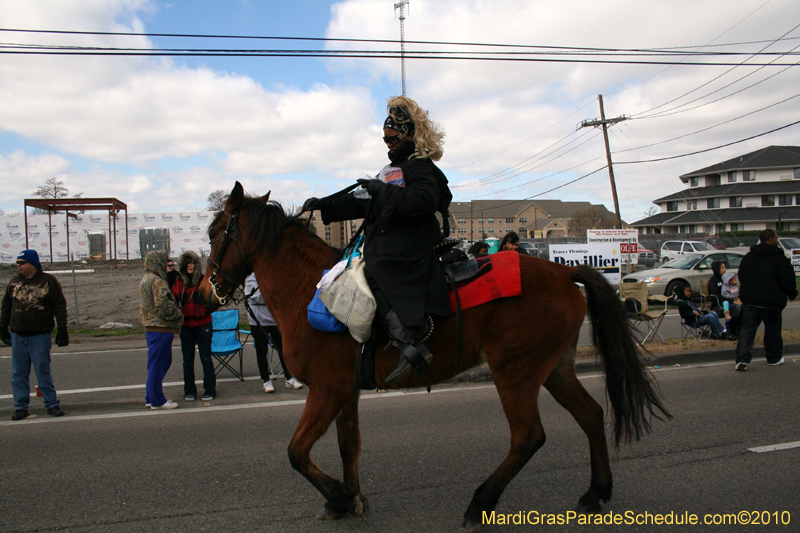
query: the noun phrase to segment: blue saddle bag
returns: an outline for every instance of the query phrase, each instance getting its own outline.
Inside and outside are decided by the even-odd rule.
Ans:
[[[342,332],[347,330],[346,326],[332,315],[323,302],[319,299],[320,290],[317,289],[313,298],[307,307],[308,319],[312,326],[318,330],[328,332]],[[327,274],[329,270],[324,270],[323,275]]]

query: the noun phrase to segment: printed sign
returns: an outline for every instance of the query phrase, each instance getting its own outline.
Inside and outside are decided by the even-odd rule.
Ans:
[[[624,264],[628,264],[629,258],[631,264],[638,264],[638,230],[634,229],[622,230],[624,229],[591,229],[587,231],[587,243],[609,243],[618,244],[619,256]]]
[[[791,262],[793,266],[795,274],[800,274],[800,249],[791,249]]]
[[[621,261],[618,243],[604,242],[606,243],[576,244],[552,244],[549,248],[549,257],[551,261],[568,266],[588,265],[599,271],[611,285],[616,285],[620,283],[620,271]]]

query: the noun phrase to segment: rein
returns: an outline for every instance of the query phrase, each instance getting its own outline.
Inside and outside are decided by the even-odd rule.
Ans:
[[[255,253],[254,251],[248,255],[245,251],[239,238],[238,223],[238,213],[229,215],[229,221],[224,233],[215,239],[210,241],[211,246],[222,239],[221,246],[214,260],[209,260],[209,263],[212,268],[212,274],[208,280],[215,298],[219,301],[221,306],[224,306],[238,288],[242,286],[247,274],[248,268]],[[239,274],[234,278],[221,270],[221,264],[228,246],[232,242],[236,243],[236,248],[240,258],[244,258],[245,260]],[[222,291],[222,287],[216,280],[216,275],[220,275],[230,286],[229,290],[221,298],[218,294]],[[234,299],[234,303],[238,305],[238,300]]]

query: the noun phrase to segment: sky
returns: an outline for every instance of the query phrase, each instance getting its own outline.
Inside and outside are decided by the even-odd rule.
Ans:
[[[600,116],[598,95],[603,95],[606,118],[630,117],[608,128],[621,217],[629,223],[644,218],[656,199],[686,188],[678,176],[771,145],[800,145],[800,124],[741,142],[736,142],[800,121],[800,70],[796,67],[800,46],[800,5],[795,0],[609,1],[479,0],[409,0],[404,29],[406,41],[406,90],[446,132],[445,153],[439,164],[447,176],[456,201],[487,199],[553,199],[587,201],[614,209],[602,131],[579,123]],[[400,58],[45,55],[0,54],[0,210],[18,212],[37,187],[53,176],[84,197],[114,197],[127,204],[130,213],[205,210],[209,193],[241,183],[250,195],[267,193],[290,209],[312,196],[326,196],[365,176],[374,176],[388,161],[381,131],[388,98],[401,93]],[[332,39],[400,40],[400,21],[393,0],[295,0],[291,2],[179,0],[0,0],[0,29],[132,33],[148,35],[86,35],[0,31],[0,53],[19,45],[184,49],[399,50],[399,43],[349,42]],[[589,59],[680,62],[672,65],[487,60],[477,52],[532,52],[532,46],[620,49],[670,49],[669,55],[628,56],[606,55]],[[313,38],[317,41],[167,37],[153,34],[209,35]],[[410,56],[412,52],[464,51],[471,59],[423,59]],[[525,45],[517,48],[483,47],[436,43]],[[699,52],[725,52],[729,55],[687,55]]]

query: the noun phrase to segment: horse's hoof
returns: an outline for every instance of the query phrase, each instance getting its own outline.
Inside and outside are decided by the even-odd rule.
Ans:
[[[580,499],[575,511],[579,514],[586,514],[588,515],[599,514],[603,511],[599,502],[600,501],[589,499],[584,496]]]
[[[369,506],[367,498],[363,494],[359,493],[353,497],[352,504],[353,508],[351,512],[358,518],[361,520],[367,519],[369,511]]]
[[[477,531],[483,528],[483,523],[477,523],[465,518],[462,524],[462,530],[468,533],[472,532]]]
[[[332,502],[326,502],[322,510],[316,514],[316,518],[320,520],[337,520],[341,518],[347,514],[347,510],[339,505]]]

